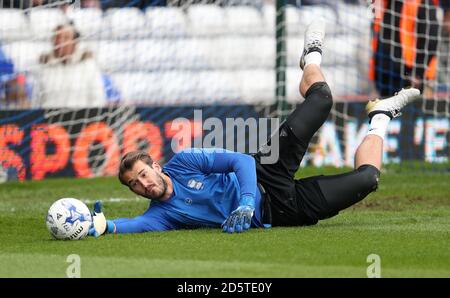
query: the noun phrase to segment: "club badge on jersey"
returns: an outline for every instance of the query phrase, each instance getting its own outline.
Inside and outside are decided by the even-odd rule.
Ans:
[[[190,179],[187,184],[188,187],[191,188],[199,190],[204,188],[202,187],[204,186],[202,182],[197,181],[194,179]]]

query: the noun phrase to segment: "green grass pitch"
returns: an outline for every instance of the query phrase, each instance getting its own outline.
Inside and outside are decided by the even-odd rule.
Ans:
[[[401,171],[391,168],[382,173],[379,189],[362,202],[334,217],[311,227],[273,228],[269,230],[254,229],[242,234],[225,234],[218,230],[190,230],[124,235],[110,235],[97,239],[89,238],[78,241],[58,241],[51,238],[45,226],[45,214],[52,202],[61,197],[73,197],[85,200],[90,208],[96,199],[103,199],[105,215],[109,218],[136,216],[146,210],[149,201],[135,196],[113,178],[79,179],[51,179],[35,182],[0,184],[0,277],[65,277],[68,266],[67,257],[71,254],[78,254],[81,259],[81,277],[366,277],[367,268],[372,264],[366,258],[371,254],[380,255],[381,277],[450,277],[450,173],[424,173]],[[337,173],[345,170],[308,168],[300,171],[302,176],[324,173]]]

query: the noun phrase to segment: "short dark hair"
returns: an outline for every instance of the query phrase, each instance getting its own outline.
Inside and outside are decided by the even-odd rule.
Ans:
[[[153,161],[151,157],[147,152],[143,151],[133,151],[126,153],[122,158],[120,162],[119,171],[118,177],[121,183],[127,186],[129,186],[127,182],[123,180],[123,174],[127,171],[131,170],[135,163],[140,160],[141,161],[152,167]]]
[[[76,42],[81,38],[81,34],[80,33],[77,29],[73,21],[70,21],[67,23],[57,25],[55,29],[54,30],[55,36],[57,32],[66,28],[70,28],[73,32],[74,35],[73,36],[74,41]]]

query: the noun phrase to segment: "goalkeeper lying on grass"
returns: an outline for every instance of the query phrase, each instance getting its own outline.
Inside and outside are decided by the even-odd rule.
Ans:
[[[101,211],[101,202],[95,204],[94,221],[89,235],[97,236],[107,233],[133,233],[179,229],[208,228],[220,228],[227,233],[242,232],[252,227],[265,228],[272,226],[298,226],[315,224],[320,220],[332,217],[361,200],[377,188],[382,161],[383,141],[390,120],[400,115],[400,110],[410,102],[419,97],[420,91],[416,89],[401,90],[398,95],[382,100],[368,102],[368,113],[370,124],[369,131],[355,153],[355,170],[340,175],[318,176],[294,180],[294,176],[313,136],[327,118],[333,104],[331,92],[320,70],[324,34],[323,24],[312,24],[306,30],[304,51],[300,60],[303,75],[300,85],[300,92],[306,99],[280,127],[274,137],[278,138],[278,161],[272,164],[261,162],[265,154],[261,151],[253,156],[217,149],[188,149],[177,154],[162,167],[145,152],[129,152],[122,158],[119,171],[119,180],[135,193],[151,200],[150,208],[142,215],[129,219],[106,220]]]

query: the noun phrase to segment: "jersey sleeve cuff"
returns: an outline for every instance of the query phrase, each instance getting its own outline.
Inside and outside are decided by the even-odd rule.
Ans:
[[[245,195],[242,195],[240,200],[239,203],[240,206],[252,206],[250,207],[255,208],[255,200],[254,196],[247,194],[243,194]]]

